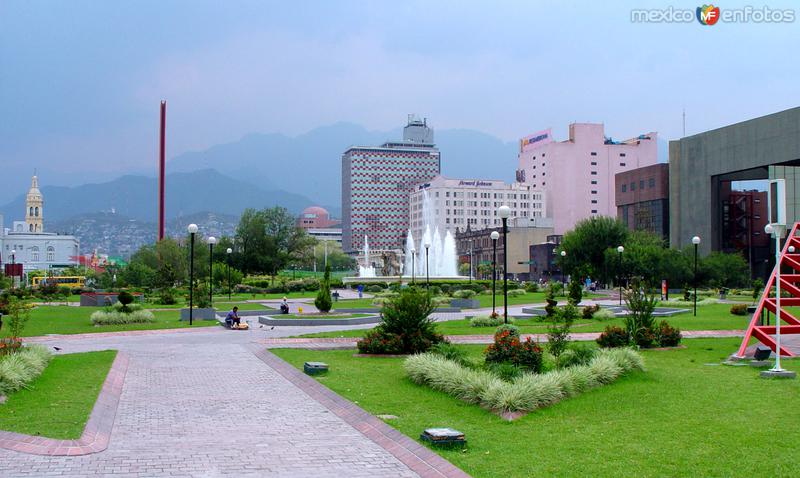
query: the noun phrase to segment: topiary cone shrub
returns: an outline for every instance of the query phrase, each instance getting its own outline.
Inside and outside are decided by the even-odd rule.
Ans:
[[[314,302],[315,306],[320,312],[327,313],[332,309],[332,302],[330,288],[330,265],[326,265],[325,270],[324,277]]]
[[[117,299],[122,305],[122,311],[126,313],[130,311],[128,305],[132,303],[134,299],[133,295],[126,291],[123,291],[118,294]]]
[[[430,317],[434,307],[431,296],[427,291],[413,287],[402,289],[398,296],[385,299],[382,310],[382,322],[376,327],[365,334],[364,338],[356,344],[361,353],[378,354],[412,354],[426,352],[435,344],[446,342],[445,338],[437,332],[435,324]]]

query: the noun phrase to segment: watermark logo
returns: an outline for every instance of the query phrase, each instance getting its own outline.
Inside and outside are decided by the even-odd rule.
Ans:
[[[704,5],[696,8],[696,16],[698,21],[703,25],[712,25],[716,24],[720,17],[720,8],[713,5]]]
[[[637,23],[690,23],[696,20],[702,25],[709,26],[719,23],[794,23],[796,16],[795,9],[773,9],[766,5],[758,7],[750,6],[733,9],[722,9],[711,4],[705,4],[693,10],[689,9],[670,7],[658,9],[637,9],[631,10],[630,22]]]

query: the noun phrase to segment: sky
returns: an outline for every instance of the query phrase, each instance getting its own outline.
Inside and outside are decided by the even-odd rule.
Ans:
[[[551,126],[557,139],[565,139],[569,122],[604,122],[609,135],[622,139],[653,130],[669,140],[682,136],[682,113],[685,108],[687,135],[800,105],[800,63],[796,62],[800,36],[800,22],[775,24],[632,23],[630,9],[696,8],[700,3],[660,1],[616,2],[461,1],[202,1],[139,0],[130,2],[0,0],[0,161],[8,183],[27,182],[34,167],[49,172],[42,185],[72,185],[133,172],[156,173],[159,100],[168,100],[168,157],[236,140],[247,134],[277,132],[293,136],[343,120],[373,130],[391,130],[403,125],[408,112],[425,116],[436,129],[466,128],[483,131],[508,141]],[[794,9],[793,2],[725,2],[721,9],[745,6]]]

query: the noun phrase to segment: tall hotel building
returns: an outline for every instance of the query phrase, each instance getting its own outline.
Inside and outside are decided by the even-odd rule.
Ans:
[[[432,180],[417,185],[410,195],[410,216],[412,236],[421,239],[426,224],[433,224],[443,236],[448,230],[455,236],[457,232],[469,229],[473,231],[501,226],[501,220],[497,213],[499,206],[506,205],[511,208],[510,226],[515,227],[552,227],[552,220],[545,217],[545,203],[542,191],[533,189],[529,184],[514,183],[508,184],[501,180],[453,179],[438,176]]]
[[[433,132],[426,122],[410,115],[401,141],[387,142],[378,147],[362,146],[351,147],[344,152],[342,158],[342,231],[343,249],[347,252],[361,251],[366,235],[371,250],[391,250],[402,249],[409,229],[409,193],[415,185],[432,179],[440,173],[440,154],[434,143]]]
[[[580,220],[600,216],[617,217],[617,208],[615,202],[615,175],[622,172],[657,164],[657,133],[650,132],[628,140],[617,142],[605,136],[603,124],[574,123],[569,126],[569,140],[559,142],[553,141],[551,131],[547,130],[522,138],[518,158],[517,181],[531,185],[533,189],[544,191],[545,216],[554,218],[555,234],[560,235],[574,227]]]

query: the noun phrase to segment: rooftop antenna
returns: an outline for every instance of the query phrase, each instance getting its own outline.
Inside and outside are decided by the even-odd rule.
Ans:
[[[684,107],[682,116],[683,122],[683,137],[687,136],[686,135],[686,116],[685,109]]]

